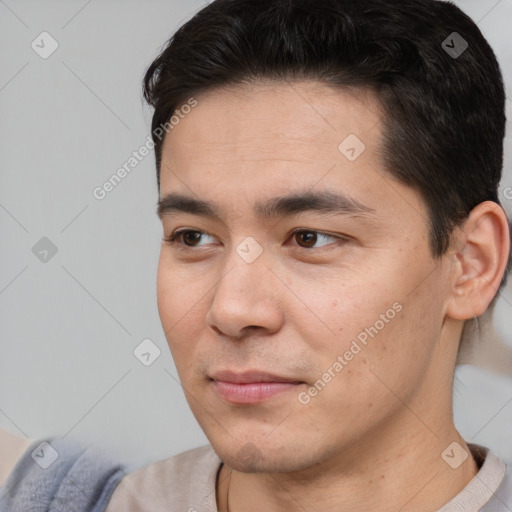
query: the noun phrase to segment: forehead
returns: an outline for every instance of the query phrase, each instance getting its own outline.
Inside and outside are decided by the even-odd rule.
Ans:
[[[283,82],[219,88],[195,96],[197,104],[166,137],[163,148],[160,177],[161,185],[161,199],[172,193],[217,203],[227,215],[253,211],[259,200],[310,190],[332,190],[381,212],[387,208],[388,213],[406,213],[410,216],[412,207],[418,213],[424,208],[414,191],[398,183],[383,169],[381,153],[382,108],[371,91],[355,89],[337,89],[315,82]]]
[[[225,161],[238,159],[262,161],[266,157],[301,161],[308,160],[317,161],[321,155],[334,161],[339,155],[338,146],[350,134],[356,135],[370,151],[374,150],[379,140],[381,109],[377,98],[367,89],[337,89],[315,81],[287,82],[264,82],[235,85],[208,90],[195,97],[197,104],[180,122],[165,139],[162,158],[167,160],[183,157],[187,160],[201,157],[201,151],[209,153],[208,157]]]

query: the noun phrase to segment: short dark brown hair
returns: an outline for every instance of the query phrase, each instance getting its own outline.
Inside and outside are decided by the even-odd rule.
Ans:
[[[214,0],[178,29],[146,72],[143,83],[144,98],[155,108],[152,123],[159,191],[163,138],[155,135],[155,130],[169,120],[177,108],[192,96],[219,86],[248,83],[260,80],[276,80],[313,79],[330,86],[370,88],[384,107],[383,157],[386,170],[399,181],[415,189],[425,201],[429,214],[431,252],[436,257],[442,256],[448,248],[453,228],[462,223],[477,204],[489,200],[499,204],[498,191],[503,162],[503,142],[505,131],[505,93],[501,71],[493,51],[475,23],[453,3],[434,0],[275,0]]]

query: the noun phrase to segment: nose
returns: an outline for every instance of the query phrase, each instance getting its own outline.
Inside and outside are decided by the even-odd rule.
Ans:
[[[224,335],[231,338],[242,338],[259,330],[263,335],[277,332],[283,323],[283,316],[279,299],[279,291],[282,284],[273,272],[263,255],[251,263],[246,262],[235,253],[229,261],[228,268],[216,286],[206,318],[207,325],[218,334]]]

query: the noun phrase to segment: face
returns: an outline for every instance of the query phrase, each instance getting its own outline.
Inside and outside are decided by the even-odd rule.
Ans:
[[[161,208],[164,237],[176,239],[162,243],[158,274],[158,306],[162,324],[191,410],[220,457],[232,468],[242,471],[299,471],[312,466],[371,449],[372,440],[395,425],[404,413],[403,402],[415,405],[418,414],[428,414],[434,398],[425,392],[431,382],[439,386],[440,362],[436,355],[447,301],[448,265],[442,260],[433,260],[429,251],[427,210],[416,191],[396,181],[384,170],[381,156],[382,114],[377,100],[368,92],[335,90],[316,82],[264,83],[213,90],[196,97],[197,104],[165,138],[161,171]],[[188,197],[191,201],[177,201],[177,195]]]

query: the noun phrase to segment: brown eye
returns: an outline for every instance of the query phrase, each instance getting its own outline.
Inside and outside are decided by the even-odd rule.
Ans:
[[[306,230],[298,230],[293,233],[293,237],[297,240],[299,247],[309,249],[321,249],[327,246],[333,245],[337,242],[342,243],[347,240],[342,237],[331,235],[320,232],[313,230]],[[316,243],[321,245],[317,245],[315,248]],[[324,242],[327,240],[327,243]]]
[[[310,248],[316,244],[318,237],[316,233],[315,232],[307,231],[300,231],[302,232],[297,232],[293,235],[297,238],[295,239],[300,240],[299,246],[300,244],[302,248],[303,247]],[[301,245],[302,242],[305,245]]]
[[[184,231],[178,235],[183,237],[184,244],[188,246],[195,246],[196,242],[197,242],[201,239],[202,233],[197,231],[192,231],[188,230],[190,231]]]
[[[175,231],[170,237],[163,239],[170,245],[180,247],[178,246],[191,247],[199,247],[205,244],[198,244],[202,239],[202,237],[212,236],[202,231],[196,230],[184,229]]]

